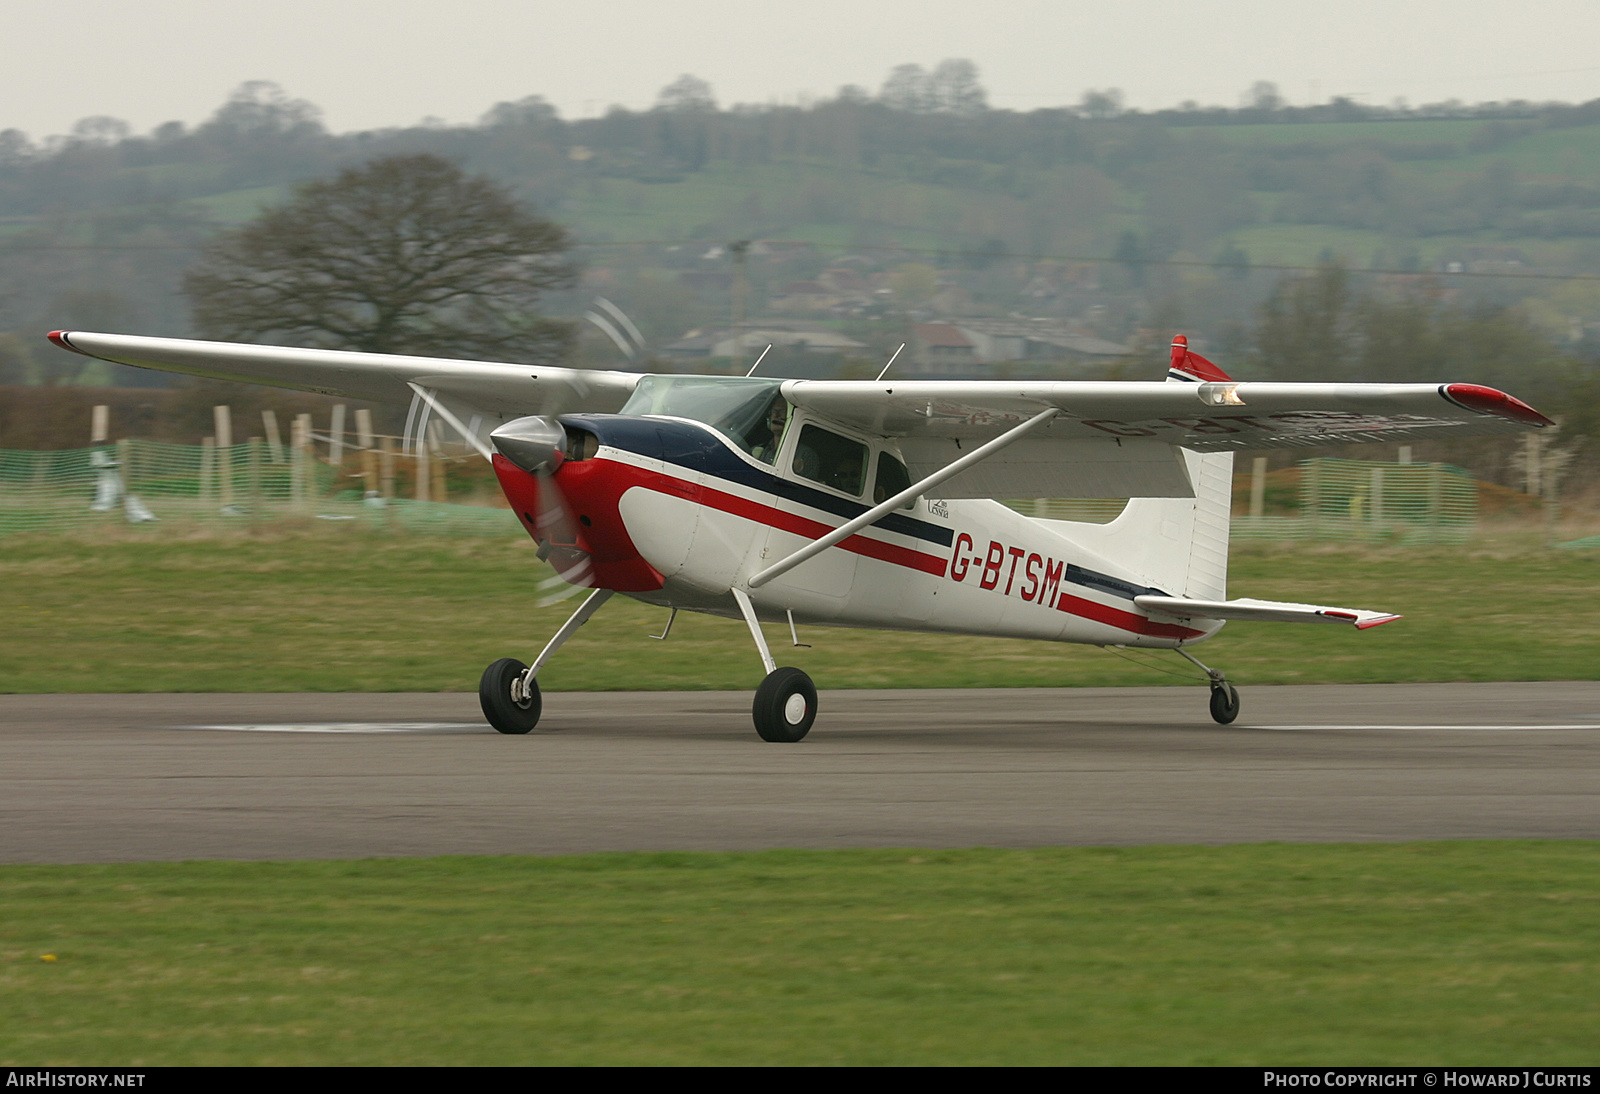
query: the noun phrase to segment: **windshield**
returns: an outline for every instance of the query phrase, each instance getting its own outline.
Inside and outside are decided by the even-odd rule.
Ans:
[[[706,423],[725,435],[744,451],[770,463],[786,416],[773,413],[779,403],[788,410],[780,394],[781,380],[735,377],[671,376],[653,375],[641,379],[630,398],[620,410],[620,414],[677,416]],[[778,436],[774,435],[773,421],[778,421]]]

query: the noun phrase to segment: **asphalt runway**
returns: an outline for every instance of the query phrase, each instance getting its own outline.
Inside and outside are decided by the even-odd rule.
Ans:
[[[365,694],[0,696],[0,862],[51,862],[300,858],[792,847],[1082,845],[1489,838],[1600,838],[1600,683],[1250,687],[1239,724],[1222,728],[1208,720],[1204,688],[1055,689],[825,692],[814,731],[799,745],[764,744],[753,734],[747,693],[571,693],[546,695],[541,731],[525,737],[500,736],[483,724],[473,694]]]

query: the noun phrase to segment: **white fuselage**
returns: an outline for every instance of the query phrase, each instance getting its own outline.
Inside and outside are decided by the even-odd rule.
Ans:
[[[1095,644],[1173,647],[1210,637],[1221,625],[1183,622],[1138,610],[1131,597],[1148,592],[1179,593],[1152,583],[1149,576],[1082,542],[1104,537],[1110,526],[1030,519],[995,501],[923,499],[749,593],[759,615],[779,621],[790,611],[797,622],[868,628],[950,632]],[[730,588],[841,524],[866,507],[864,499],[851,499],[765,465],[727,444],[728,455],[746,464],[731,475],[603,445],[594,458],[613,462],[629,484],[620,492],[618,511],[638,553],[665,579],[661,590],[628,593],[651,604],[737,616]]]

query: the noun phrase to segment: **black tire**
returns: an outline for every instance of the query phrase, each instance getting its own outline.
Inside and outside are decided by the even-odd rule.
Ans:
[[[758,735],[765,741],[779,743],[794,743],[804,738],[814,722],[817,711],[817,692],[810,678],[801,670],[791,667],[780,667],[768,675],[757,689],[752,709],[753,719]],[[797,697],[803,700],[803,705],[790,703]]]
[[[1212,686],[1210,697],[1210,714],[1216,722],[1224,725],[1231,724],[1239,714],[1241,703],[1238,693],[1231,685]]]
[[[538,723],[542,707],[542,697],[536,680],[529,681],[530,693],[522,703],[512,699],[511,684],[527,670],[527,666],[516,659],[504,658],[490,664],[481,677],[479,693],[481,707],[488,723],[502,734],[520,735],[529,733]]]

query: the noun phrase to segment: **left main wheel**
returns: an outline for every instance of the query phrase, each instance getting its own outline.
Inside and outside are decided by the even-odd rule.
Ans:
[[[813,683],[804,671],[791,667],[780,667],[765,677],[755,695],[752,712],[753,720],[759,736],[767,742],[792,743],[801,740],[811,728],[817,712],[817,694]]]
[[[481,707],[488,723],[500,733],[518,735],[529,733],[538,723],[542,707],[541,694],[536,680],[529,680],[525,694],[519,683],[523,674],[527,671],[527,666],[516,659],[504,658],[489,665],[481,677],[479,693]],[[513,685],[517,685],[517,694],[513,694]]]

